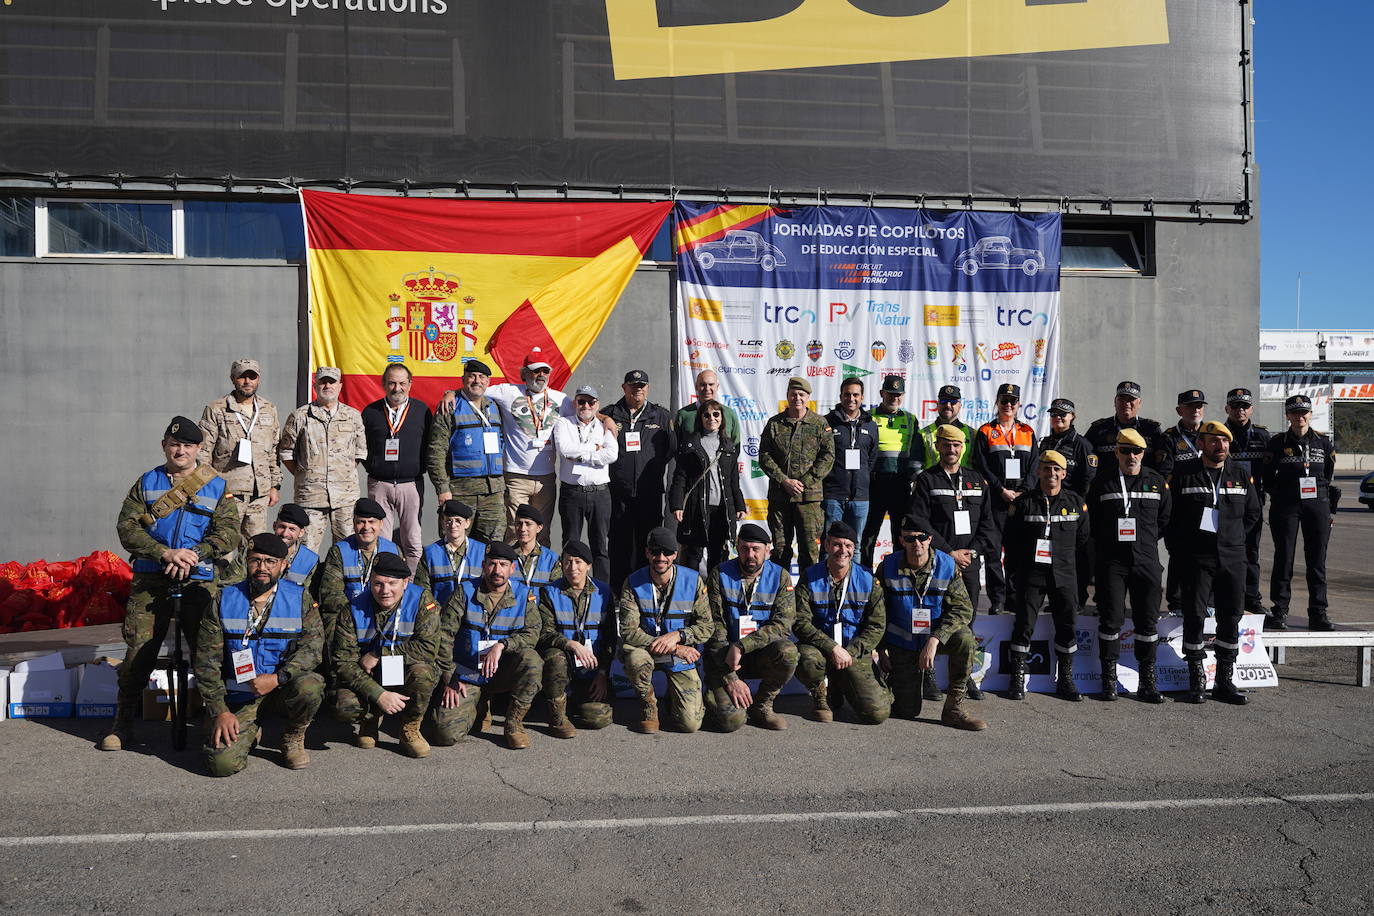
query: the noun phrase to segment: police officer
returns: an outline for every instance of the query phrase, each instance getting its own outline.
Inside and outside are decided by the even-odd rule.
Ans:
[[[1157,688],[1156,671],[1161,572],[1158,541],[1169,528],[1172,504],[1166,480],[1157,472],[1143,466],[1146,443],[1135,429],[1124,429],[1119,433],[1115,469],[1100,468],[1087,494],[1096,565],[1096,605],[1099,619],[1098,647],[1102,673],[1102,700],[1114,701],[1117,696],[1117,667],[1120,654],[1120,637],[1126,599],[1129,594],[1134,631],[1134,653],[1139,669],[1139,687],[1135,698],[1148,703],[1165,702]]]
[[[768,478],[768,524],[774,540],[773,559],[784,566],[790,566],[793,555],[792,542],[795,535],[799,565],[804,568],[815,562],[824,523],[822,505],[822,483],[830,472],[835,460],[833,436],[823,420],[807,405],[812,392],[810,383],[799,377],[791,377],[786,388],[787,408],[767,421],[760,438],[758,465]]]
[[[1268,441],[1264,461],[1264,488],[1271,498],[1269,521],[1275,552],[1270,587],[1272,609],[1268,624],[1272,629],[1285,630],[1299,529],[1302,534],[1308,596],[1308,621],[1310,630],[1327,631],[1334,629],[1327,615],[1326,553],[1338,491],[1332,484],[1336,453],[1330,438],[1310,427],[1311,401],[1306,395],[1295,395],[1284,402],[1288,429]]]
[[[618,458],[610,467],[610,493],[612,500],[610,527],[610,585],[617,590],[630,571],[645,564],[641,547],[651,529],[664,525],[664,501],[668,467],[678,448],[668,409],[649,400],[649,375],[642,369],[626,372],[622,385],[623,396],[604,411],[617,429]]]
[[[429,589],[441,608],[445,607],[461,581],[481,576],[487,545],[470,537],[469,532],[476,512],[473,507],[459,499],[451,499],[440,506],[440,526],[441,538],[425,547],[415,573],[415,585]]]
[[[1271,434],[1267,428],[1252,422],[1253,394],[1248,388],[1235,388],[1227,392],[1226,424],[1233,434],[1232,460],[1247,470],[1258,492],[1262,508],[1266,497],[1263,485],[1263,459]],[[1260,546],[1264,526],[1262,519],[1247,532],[1246,557],[1245,613],[1263,614],[1264,610],[1260,584]]]
[[[1012,591],[1003,570],[1003,535],[1009,507],[1018,494],[1026,489],[1034,478],[1032,460],[1037,448],[1036,436],[1030,426],[1017,420],[1020,398],[1020,387],[1014,384],[1002,384],[997,390],[997,417],[979,428],[975,443],[974,467],[983,475],[992,493],[987,504],[993,522],[985,571],[990,608],[988,613],[997,614],[1010,605]]]
[[[115,717],[108,732],[98,744],[99,750],[116,751],[134,743],[133,719],[141,705],[142,692],[157,659],[175,608],[179,606],[181,626],[194,655],[202,614],[209,607],[216,584],[215,561],[236,549],[240,540],[238,508],[224,481],[210,466],[197,464],[203,434],[195,422],[179,415],[168,424],[161,443],[166,463],[143,474],[125,497],[116,525],[121,544],[130,552],[133,573],[123,630],[127,653],[118,671],[119,691]]]
[[[871,414],[878,436],[878,447],[870,478],[870,499],[869,512],[862,531],[861,562],[866,568],[872,568],[876,544],[884,516],[888,516],[890,534],[895,549],[900,518],[908,511],[913,476],[921,467],[922,448],[916,417],[901,407],[905,392],[905,381],[901,376],[891,375],[884,377],[880,391],[881,402]]]
[[[1098,457],[1088,442],[1075,428],[1076,408],[1072,399],[1058,398],[1052,401],[1048,411],[1050,432],[1039,444],[1039,448],[1056,450],[1066,459],[1067,471],[1064,486],[1081,496],[1086,494],[1097,468]],[[1078,555],[1078,604],[1080,609],[1087,605],[1089,587],[1093,578],[1092,544]]]
[[[1204,703],[1206,686],[1204,630],[1209,594],[1215,607],[1216,621],[1215,653],[1217,662],[1213,699],[1242,706],[1248,699],[1232,682],[1238,650],[1239,626],[1244,597],[1244,535],[1261,511],[1257,492],[1247,472],[1228,458],[1233,435],[1224,424],[1209,420],[1200,428],[1201,468],[1192,474],[1175,475],[1169,479],[1173,504],[1169,534],[1185,560],[1182,579],[1184,619],[1183,653],[1189,669],[1188,703]]]
[[[1160,464],[1162,428],[1157,421],[1138,416],[1142,401],[1142,389],[1138,382],[1126,380],[1119,383],[1116,389],[1113,415],[1093,421],[1084,435],[1098,458],[1098,466],[1111,468],[1116,460],[1117,436],[1121,429],[1129,428],[1137,431],[1146,442],[1145,465],[1155,469],[1168,478],[1170,467]]]
[[[434,418],[425,446],[426,466],[441,505],[456,495],[475,507],[474,536],[487,541],[501,538],[505,524],[504,434],[501,410],[498,403],[485,395],[492,370],[480,360],[470,359],[463,364],[463,387],[458,393],[451,413],[441,409]]]
[[[1194,474],[1201,468],[1201,454],[1197,441],[1198,431],[1202,422],[1206,404],[1205,395],[1199,389],[1190,389],[1179,394],[1177,408],[1178,422],[1161,433],[1155,465],[1169,468],[1165,475]],[[1174,561],[1174,548],[1169,546],[1170,559],[1166,579],[1165,599],[1170,612],[1176,614],[1181,610],[1180,564]]]
[[[1018,496],[1008,511],[1005,545],[1007,567],[1015,602],[1015,618],[1010,639],[1011,682],[1008,698],[1024,699],[1027,657],[1039,610],[1046,598],[1054,621],[1057,668],[1056,696],[1071,701],[1081,701],[1073,676],[1073,656],[1076,651],[1075,614],[1077,607],[1077,554],[1088,540],[1091,526],[1081,496],[1063,487],[1068,462],[1055,450],[1044,450],[1037,461],[1037,485]]]
[[[544,696],[548,704],[550,732],[557,738],[575,738],[577,724],[596,731],[611,724],[612,714],[609,671],[616,647],[616,605],[609,586],[591,577],[592,551],[586,544],[576,540],[565,543],[561,557],[562,577],[539,590],[539,609],[542,619],[542,633],[538,646],[543,658],[542,680]],[[573,715],[568,714],[570,684]]]
[[[288,549],[286,570],[281,577],[287,581],[304,587],[310,592],[313,601],[317,589],[316,576],[320,557],[304,543],[310,519],[304,508],[292,502],[282,506],[273,525],[273,532],[285,542]]]
[[[974,457],[974,448],[977,432],[961,420],[962,397],[960,387],[953,385],[944,385],[937,391],[937,420],[920,430],[922,451],[920,458],[921,468],[927,469],[939,463],[939,454],[936,441],[939,428],[948,425],[959,429],[965,437],[965,448],[960,463],[965,467],[973,467]]]
[[[784,730],[788,723],[772,709],[774,700],[796,671],[798,652],[790,638],[795,615],[794,588],[790,573],[768,558],[770,543],[768,532],[754,523],[742,526],[736,538],[737,557],[727,560],[708,573],[707,586],[713,621],[713,632],[705,651],[707,680],[707,709],[715,725],[725,732],[737,731],[747,720],[762,729]],[[756,695],[742,678],[759,678],[761,682]]]

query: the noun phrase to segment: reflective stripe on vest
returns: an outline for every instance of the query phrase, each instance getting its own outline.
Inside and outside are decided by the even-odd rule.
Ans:
[[[449,442],[449,473],[452,478],[465,478],[489,476],[500,476],[503,472],[503,459],[501,447],[493,455],[485,452],[485,432],[494,432],[501,437],[501,420],[495,402],[489,401],[485,412],[486,422],[466,397],[459,396],[454,406],[453,427]]]
[[[520,581],[532,590],[549,584],[558,577],[559,557],[558,553],[546,547],[540,546],[533,570],[527,580],[524,571],[522,561],[517,560],[511,578],[511,582]]]
[[[477,597],[480,579],[469,579],[462,582],[460,587],[463,598],[463,620],[453,648],[455,666],[463,682],[480,685],[490,680],[481,675],[479,669],[480,661],[478,649],[479,640],[504,640],[524,627],[529,595],[526,585],[513,579],[507,584],[514,601],[507,607],[499,609],[490,626],[487,626],[485,609]]]
[[[923,647],[926,638],[912,633],[912,613],[918,594],[913,578],[900,572],[903,554],[893,553],[885,558],[881,567],[887,622],[883,643],[915,651]],[[934,563],[921,605],[930,609],[932,626],[942,616],[944,597],[957,571],[953,558],[943,551],[933,550]]]
[[[874,579],[872,574],[858,565],[853,565],[850,570],[848,586],[843,605],[838,611],[842,637],[841,644],[846,645],[852,642],[861,622],[866,605],[872,590]],[[826,563],[822,562],[808,568],[803,579],[803,586],[810,593],[812,601],[812,623],[827,636],[833,638],[837,614],[837,610],[831,603],[830,577]]]
[[[294,583],[279,580],[266,622],[247,643],[253,657],[255,672],[259,675],[276,673],[282,657],[302,631],[304,588]],[[246,581],[224,588],[219,594],[218,609],[225,638],[221,674],[225,687],[231,694],[252,696],[250,683],[237,683],[232,657],[233,653],[243,648],[243,640],[250,623],[251,599]]]
[[[430,578],[430,589],[440,607],[444,607],[456,589],[459,582],[466,579],[480,577],[487,545],[468,537],[461,569],[455,570],[452,564],[451,557],[442,540],[427,545],[423,556]]]
[[[617,636],[615,624],[611,625],[610,632],[603,632],[601,624],[608,610],[612,610],[612,621],[614,621],[614,602],[608,587],[603,583],[589,579],[593,589],[583,628],[579,630],[577,623],[577,605],[573,598],[562,592],[567,586],[566,580],[560,580],[541,589],[553,608],[559,633],[565,638],[588,645],[600,659],[615,642]],[[598,669],[573,667],[574,676],[583,679],[589,679],[596,675]]]
[[[364,577],[363,559],[355,534],[337,543],[342,562],[345,598],[350,601],[365,593],[367,589]],[[392,541],[384,538],[378,538],[372,560],[375,564],[376,556],[384,552],[400,556],[400,551]]]
[[[398,619],[394,616],[387,621],[381,632],[377,629],[375,603],[370,593],[363,593],[350,601],[360,653],[370,651],[378,655],[400,649],[402,643],[414,634],[415,623],[421,608],[422,588],[412,584],[407,586],[397,610]]]
[[[720,593],[730,642],[737,642],[740,638],[739,617],[745,614],[753,616],[756,626],[761,627],[771,619],[781,583],[782,566],[767,559],[758,575],[751,599],[746,608],[744,600],[744,577],[740,569],[738,558],[733,558],[718,566]]]
[[[318,554],[302,544],[298,546],[297,551],[288,569],[282,578],[289,582],[298,585],[305,586],[313,574],[319,559]]]
[[[215,510],[226,489],[226,481],[217,475],[202,487],[184,506],[155,521],[145,529],[156,541],[172,549],[195,549],[209,533]],[[140,479],[140,489],[146,506],[150,514],[153,505],[175,485],[163,467],[147,471]],[[131,563],[134,573],[163,573],[163,564],[155,559],[137,558]],[[215,578],[214,564],[206,559],[191,570],[190,579],[197,581],[211,581]]]
[[[641,567],[626,580],[637,600],[640,617],[640,627],[645,633],[655,637],[680,630],[689,625],[695,602],[700,576],[696,571],[680,566],[675,566],[676,573],[661,631],[658,622],[660,608],[656,589],[653,584],[648,567]],[[681,671],[694,669],[696,664],[675,658],[666,670]]]

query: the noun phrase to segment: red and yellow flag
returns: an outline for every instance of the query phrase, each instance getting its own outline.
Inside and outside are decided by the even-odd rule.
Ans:
[[[560,388],[592,345],[648,247],[672,209],[672,203],[612,203],[437,200],[301,191],[307,233],[312,367],[335,366],[344,374],[343,401],[359,408],[382,396],[380,376],[388,363],[404,363],[416,377],[411,395],[432,404],[445,388],[454,387],[464,359],[477,357],[493,367],[493,380],[517,380],[524,356],[536,345],[553,368],[550,384]]]

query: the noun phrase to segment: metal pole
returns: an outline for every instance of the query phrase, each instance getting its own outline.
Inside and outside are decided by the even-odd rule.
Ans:
[[[1301,330],[1301,301],[1302,277],[1304,272],[1297,272],[1296,307],[1296,327]]]

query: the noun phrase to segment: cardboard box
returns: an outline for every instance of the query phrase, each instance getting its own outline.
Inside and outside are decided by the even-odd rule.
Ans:
[[[143,693],[142,712],[142,721],[171,721],[171,710],[166,669],[159,669],[154,671]],[[194,716],[204,709],[193,674],[188,679],[189,687],[188,716]]]
[[[65,718],[74,715],[77,671],[66,669],[61,653],[54,653],[47,656],[20,662],[7,678],[9,693],[7,709],[10,718]]]
[[[80,681],[76,697],[76,718],[113,718],[116,711],[118,696],[118,667],[107,659],[100,659],[79,667]]]
[[[8,667],[0,667],[0,720],[8,719],[8,678],[13,669]]]

